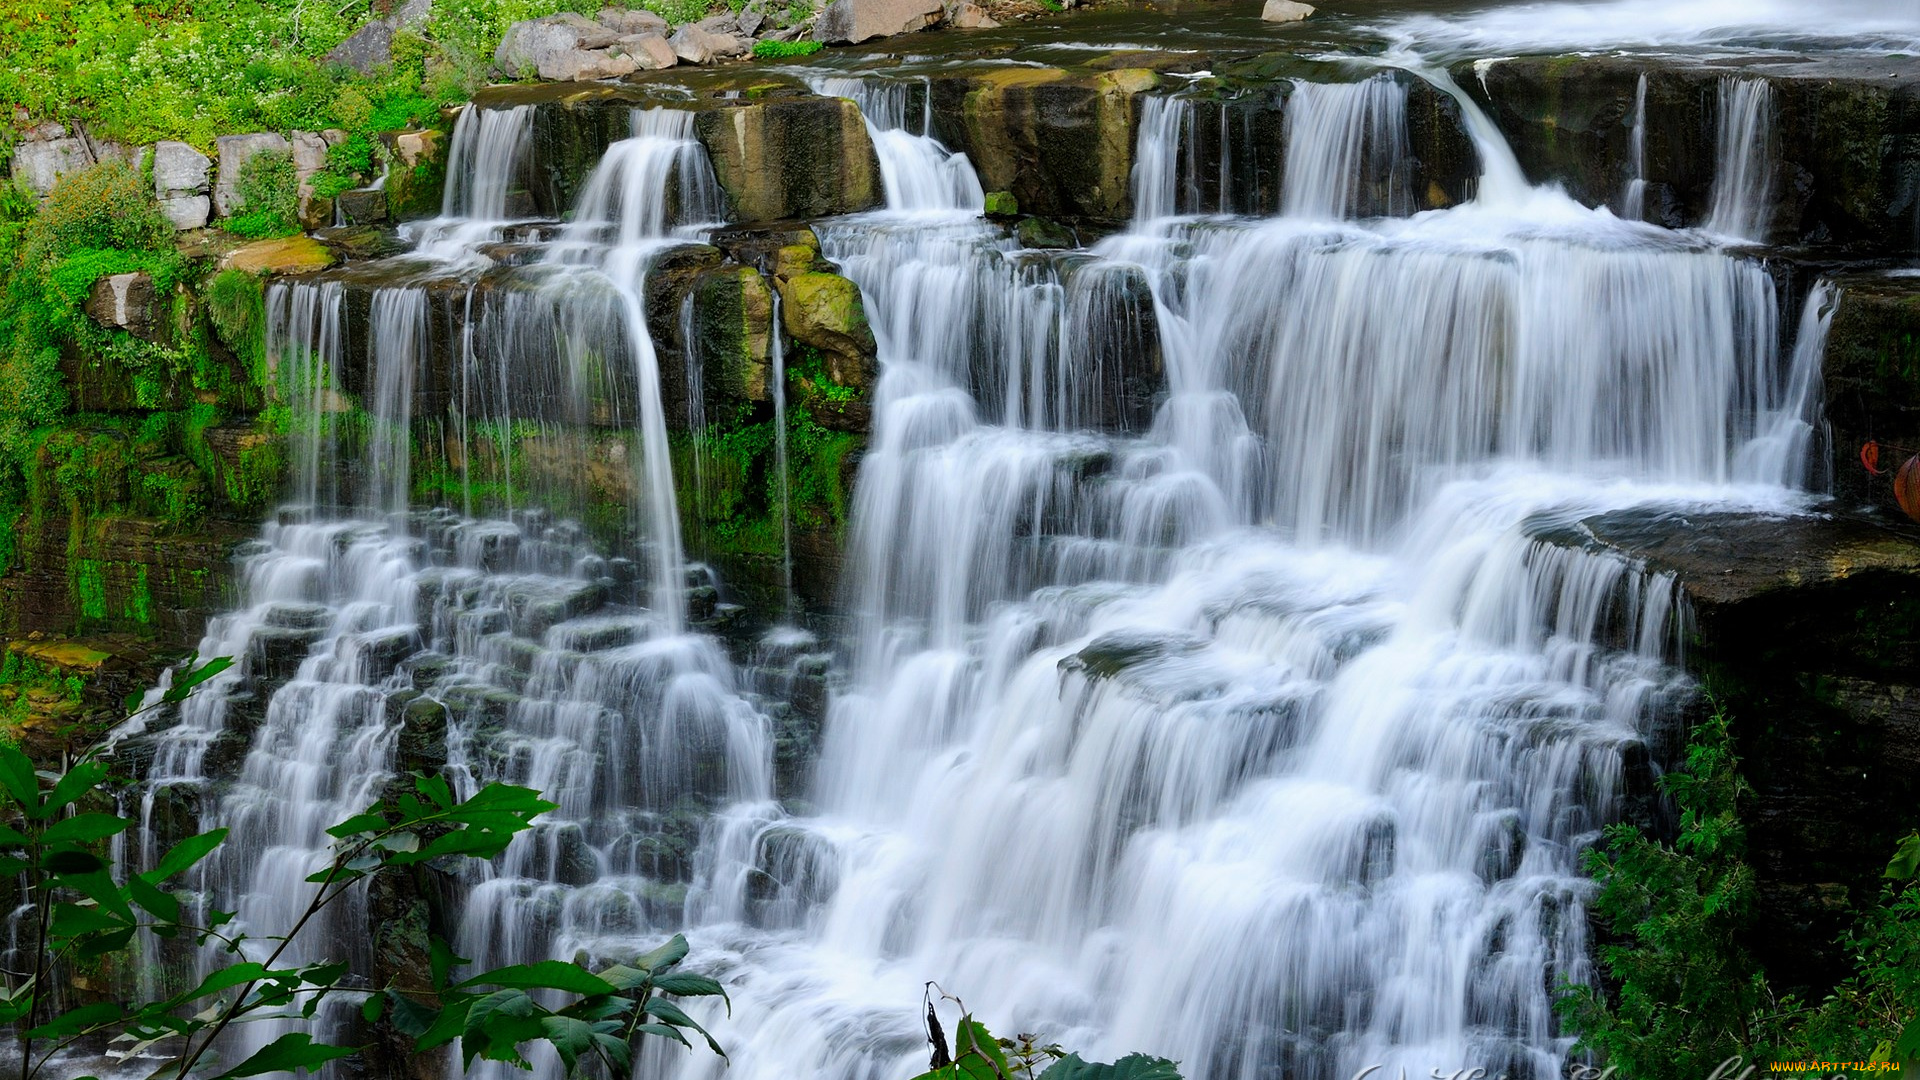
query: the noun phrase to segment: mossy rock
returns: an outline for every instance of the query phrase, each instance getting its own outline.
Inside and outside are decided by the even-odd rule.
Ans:
[[[222,268],[269,275],[309,273],[325,269],[334,263],[334,256],[325,244],[308,236],[293,236],[253,242],[228,253],[222,261]]]
[[[708,152],[734,222],[755,222],[818,217],[857,212],[877,207],[884,202],[877,158],[861,114],[851,101],[835,98],[803,97],[740,102],[702,112],[696,120],[696,133]]]
[[[833,273],[812,272],[793,275],[782,284],[783,326],[794,342],[817,349],[826,360],[827,376],[839,387],[864,392],[870,389],[877,374],[875,341],[858,286],[849,279]]]
[[[772,291],[764,277],[755,269],[739,266],[723,266],[702,274],[694,289],[694,354],[698,359],[706,383],[723,396],[739,402],[770,402],[770,363],[772,324]]]

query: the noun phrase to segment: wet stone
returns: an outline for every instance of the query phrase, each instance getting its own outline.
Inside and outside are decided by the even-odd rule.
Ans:
[[[559,579],[525,579],[509,587],[503,598],[515,634],[538,641],[554,625],[591,613],[606,602],[607,590],[596,582]]]

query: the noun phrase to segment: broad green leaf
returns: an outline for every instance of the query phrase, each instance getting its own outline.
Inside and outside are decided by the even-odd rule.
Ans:
[[[417,790],[428,798],[433,805],[444,811],[452,809],[454,802],[450,787],[445,779],[436,775],[421,775],[416,778],[415,786]]]
[[[592,1052],[594,1044],[594,1031],[591,1025],[583,1021],[563,1016],[544,1016],[539,1021],[544,1037],[555,1049],[560,1056],[570,1075],[576,1067],[580,1057]]]
[[[130,820],[103,813],[85,813],[54,822],[42,835],[42,843],[68,843],[77,844],[93,842],[119,834],[129,828],[133,824]]]
[[[483,985],[524,989],[553,989],[586,996],[615,993],[617,989],[614,985],[576,965],[562,961],[550,960],[526,965],[513,965],[492,970],[472,977],[459,984],[455,989],[468,989]]]
[[[127,892],[132,901],[156,917],[166,922],[174,923],[180,920],[181,906],[177,897],[161,890],[141,877],[136,876],[128,881]]]
[[[1128,1055],[1111,1064],[1084,1061],[1075,1053],[1056,1062],[1042,1074],[1041,1080],[1182,1080],[1176,1063],[1166,1059],[1140,1054]]]
[[[88,874],[69,875],[64,877],[60,884],[64,887],[72,889],[92,900],[103,910],[129,923],[135,921],[132,910],[123,892],[106,872],[102,871]]]
[[[621,992],[635,992],[647,984],[653,978],[650,972],[625,965],[616,964],[598,973],[599,977],[612,984]]]
[[[683,935],[676,934],[668,941],[633,961],[632,966],[656,973],[664,972],[680,962],[688,954],[688,944]]]
[[[427,1033],[441,1016],[441,1011],[420,1003],[396,990],[388,989],[385,993],[388,1014],[394,1027],[402,1033],[414,1039],[419,1039]],[[457,1034],[461,1024],[455,1024],[452,1031]]]
[[[341,839],[366,833],[382,831],[388,827],[388,823],[383,816],[371,810],[347,819],[327,829],[328,835]]]
[[[456,967],[462,967],[471,963],[470,959],[456,956],[446,942],[437,936],[430,939],[429,948],[430,970],[434,987],[443,988],[448,985],[451,970]]]
[[[312,965],[300,971],[299,976],[306,984],[314,986],[332,987],[349,972],[350,968],[346,962],[321,965]]]
[[[176,1007],[247,983],[265,979],[269,974],[262,964],[250,961],[235,964],[215,971],[206,976],[198,986],[175,997],[170,1004]]]
[[[1920,1062],[1920,1015],[1909,1020],[1893,1047],[1893,1058],[1901,1063]]]
[[[47,816],[40,798],[39,781],[31,760],[15,746],[0,746],[0,788],[22,811],[29,819],[38,820]]]
[[[229,831],[225,828],[220,828],[184,839],[168,850],[154,869],[143,876],[151,883],[155,884],[173,877],[196,865],[223,842]]]
[[[465,1028],[470,1009],[477,999],[461,994],[443,1007],[424,1032],[416,1037],[416,1049],[422,1051],[430,1050],[444,1045],[461,1036]]]
[[[123,930],[130,926],[130,920],[117,918],[95,905],[82,905],[63,903],[55,905],[50,932],[55,941],[68,941],[93,934]]]
[[[29,842],[27,837],[17,830],[5,825],[0,825],[0,847],[13,846],[24,846]]]
[[[1004,1080],[1012,1080],[1012,1071],[998,1042],[985,1027],[969,1015],[963,1016],[956,1029],[954,1053],[956,1063],[969,1054],[974,1054],[984,1058],[990,1063],[996,1075]]]
[[[1903,881],[1912,879],[1920,875],[1920,832],[1915,832],[1902,840],[1884,874],[1885,878]]]
[[[719,996],[724,999],[728,997],[720,983],[710,977],[683,973],[673,973],[659,976],[654,979],[654,988],[660,992],[681,996]]]
[[[476,1056],[488,1060],[522,1064],[523,1060],[517,1050],[519,1044],[543,1036],[536,1003],[522,990],[506,989],[485,996],[474,1002],[468,1013],[462,1036],[462,1056],[468,1067]]]
[[[121,931],[91,935],[74,949],[78,958],[89,959],[122,951],[129,945],[136,931],[136,927],[129,927]]]
[[[163,695],[163,700],[169,703],[177,703],[186,699],[197,686],[232,666],[233,660],[229,657],[215,657],[196,667],[191,667],[175,677],[172,684]]]
[[[118,1003],[104,1002],[77,1007],[29,1031],[27,1037],[37,1039],[62,1039],[79,1034],[100,1025],[118,1021],[126,1015]]]
[[[98,856],[84,850],[58,850],[46,853],[41,860],[42,868],[48,873],[63,877],[103,874],[108,864]]]
[[[76,764],[56,781],[46,801],[46,815],[52,816],[78,800],[105,780],[109,771],[104,764],[89,761]]]
[[[651,1035],[670,1038],[691,1050],[692,1046],[685,1036],[677,1029],[668,1025],[648,1023],[637,1025],[634,1029],[636,1034]]]
[[[361,1012],[363,1020],[370,1024],[378,1022],[383,1014],[386,998],[380,993],[369,993],[362,1003]]]
[[[642,1012],[654,1016],[666,1024],[674,1027],[688,1029],[696,1032],[703,1037],[712,1051],[723,1059],[727,1056],[719,1045],[705,1029],[674,1004],[663,999],[654,998],[647,1001],[642,1007]]]
[[[123,700],[125,712],[132,714],[141,711],[146,692],[142,690],[136,690],[128,693]]]
[[[355,1055],[361,1048],[343,1047],[313,1042],[311,1035],[295,1032],[283,1035],[230,1070],[217,1075],[213,1080],[233,1080],[279,1072],[292,1072],[297,1070],[318,1071],[318,1067],[327,1062]]]

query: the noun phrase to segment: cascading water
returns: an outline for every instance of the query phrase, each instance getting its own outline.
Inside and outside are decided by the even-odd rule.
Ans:
[[[1642,220],[1645,216],[1645,162],[1647,78],[1643,72],[1637,80],[1632,121],[1629,138],[1628,178],[1623,189],[1621,199],[1621,216],[1628,220]]]
[[[1717,99],[1716,171],[1707,219],[1701,226],[1705,231],[1737,240],[1764,241],[1775,185],[1772,149],[1772,87],[1765,80],[1727,76],[1721,79]]]
[[[148,836],[182,797],[235,833],[206,883],[258,927],[282,926],[336,821],[411,768],[532,785],[561,805],[499,861],[468,876],[455,950],[483,964],[630,953],[683,926],[734,996],[721,1032],[732,1063],[655,1048],[645,1064],[653,1076],[897,1080],[918,1070],[920,987],[934,978],[1001,1030],[1033,1030],[1097,1057],[1141,1049],[1177,1058],[1194,1080],[1489,1072],[1554,1076],[1570,1049],[1550,1007],[1556,981],[1590,979],[1578,852],[1606,822],[1662,717],[1692,692],[1677,668],[1673,581],[1559,540],[1590,514],[1645,505],[1791,507],[1816,430],[1818,361],[1832,294],[1816,287],[1789,363],[1780,356],[1776,291],[1758,262],[1530,188],[1489,120],[1439,72],[1421,72],[1462,104],[1485,170],[1475,203],[1412,217],[1404,73],[1289,89],[1280,217],[1181,219],[1238,206],[1225,134],[1217,194],[1202,194],[1191,100],[1144,98],[1131,231],[1070,253],[1023,250],[975,214],[985,200],[970,164],[909,123],[911,82],[822,80],[864,109],[882,164],[887,211],[816,225],[824,253],[860,285],[884,366],[849,529],[847,686],[828,703],[823,747],[805,801],[776,802],[770,717],[688,606],[663,396],[642,286],[660,251],[720,218],[719,190],[684,111],[638,110],[538,259],[466,288],[450,389],[419,382],[436,296],[405,279],[374,290],[365,326],[354,326],[338,281],[276,285],[269,299],[269,354],[308,415],[296,435],[295,497],[246,558],[244,607],[212,623],[201,653],[242,659],[152,734]],[[635,550],[610,557],[545,509],[517,443],[523,426],[620,460],[632,475]],[[469,171],[421,251],[460,268],[498,238],[528,119],[469,109],[453,154]],[[447,392],[467,483],[484,467],[520,501],[506,521],[415,508],[418,394]],[[352,413],[339,389],[355,334],[368,342],[366,408]],[[342,908],[337,931],[301,948],[316,959],[368,913]],[[809,643],[777,633],[762,648],[789,660]]]

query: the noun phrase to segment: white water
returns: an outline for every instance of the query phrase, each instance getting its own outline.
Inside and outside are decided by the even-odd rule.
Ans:
[[[1920,12],[1910,0],[1846,0],[1840,3],[1810,5],[1802,0],[1552,0],[1534,3],[1492,4],[1464,14],[1408,16],[1385,24],[1388,35],[1425,50],[1474,55],[1564,52],[1637,47],[1696,47],[1728,44],[1791,48],[1796,42],[1816,41],[1866,50],[1920,52]]]
[[[1772,88],[1764,79],[1721,78],[1717,95],[1716,171],[1707,218],[1701,227],[1706,231],[1736,240],[1765,241],[1775,185],[1771,143],[1773,123]]]
[[[1630,134],[1628,167],[1629,177],[1622,192],[1621,217],[1631,221],[1643,220],[1645,216],[1645,161],[1647,77],[1643,72],[1637,80],[1632,124]]]
[[[968,210],[953,157],[891,117],[887,212],[818,226],[825,252],[863,287],[884,368],[849,531],[847,687],[833,698],[815,775],[800,800],[776,801],[771,722],[713,639],[683,632],[682,567],[655,354],[638,299],[649,260],[711,207],[683,114],[640,114],[527,287],[479,299],[456,393],[499,401],[536,387],[508,363],[538,361],[555,384],[588,385],[602,356],[632,362],[621,424],[632,433],[645,572],[622,570],[537,508],[494,522],[405,509],[409,385],[384,365],[418,347],[417,288],[376,293],[374,328],[345,327],[336,285],[285,286],[273,296],[274,355],[305,372],[337,371],[343,335],[375,334],[368,468],[357,507],[287,515],[248,558],[246,607],[211,627],[202,653],[247,656],[158,741],[156,775],[201,784],[205,751],[246,706],[266,710],[222,814],[237,830],[217,883],[270,926],[318,857],[316,827],[355,809],[394,767],[398,712],[415,688],[448,707],[447,766],[464,786],[495,778],[536,785],[563,805],[534,834],[470,881],[456,949],[485,963],[624,954],[682,926],[734,995],[732,1017],[705,1009],[733,1061],[654,1048],[651,1075],[897,1080],[918,1071],[920,986],[934,978],[1002,1031],[1033,1030],[1102,1059],[1137,1049],[1174,1056],[1194,1080],[1349,1077],[1359,1070],[1557,1076],[1569,1047],[1549,1008],[1556,980],[1591,977],[1576,853],[1616,813],[1624,773],[1690,687],[1678,671],[1672,581],[1550,538],[1590,514],[1640,507],[1791,509],[1805,468],[1829,293],[1815,292],[1791,358],[1780,356],[1775,292],[1757,262],[1528,187],[1491,124],[1462,98],[1486,166],[1477,202],[1454,210],[1357,222],[1390,211],[1404,145],[1404,89],[1384,77],[1343,89],[1296,87],[1289,108],[1287,216],[1143,222],[1086,253],[1023,252]],[[1136,206],[1179,214],[1177,116],[1141,125]],[[331,433],[296,475],[325,505]],[[1126,390],[1145,370],[1165,389],[1136,424]],[[293,649],[298,671],[268,676],[271,642]],[[343,926],[311,947],[358,947]]]
[[[972,165],[964,153],[951,152],[932,137],[932,96],[922,83],[921,108],[916,125],[908,122],[914,84],[899,81],[843,77],[823,77],[810,81],[815,93],[852,99],[860,108],[878,157],[888,209],[901,212],[962,211],[979,212],[985,205],[985,193]]]

